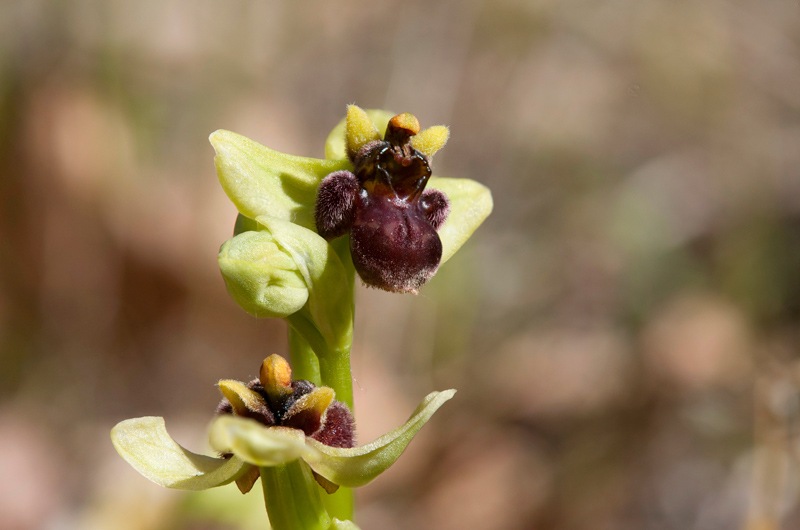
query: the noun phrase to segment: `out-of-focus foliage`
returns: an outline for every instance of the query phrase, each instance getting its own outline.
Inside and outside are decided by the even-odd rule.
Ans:
[[[358,493],[361,528],[750,530],[799,527],[797,402],[800,374],[800,23],[796,1],[584,1],[226,2],[35,0],[0,3],[0,401],[0,512],[10,528],[152,529],[239,528],[263,519],[260,502],[226,512],[220,499],[189,497],[153,486],[115,457],[107,430],[123,417],[165,415],[178,442],[199,448],[217,399],[213,384],[221,377],[250,377],[253,361],[286,350],[283,325],[247,317],[228,297],[214,257],[231,233],[235,212],[216,179],[208,133],[220,128],[236,131],[279,151],[315,157],[348,103],[413,113],[425,124],[448,123],[451,138],[433,162],[436,175],[475,179],[493,189],[493,216],[416,298],[360,289],[353,354],[360,444],[401,423],[417,398],[435,388],[458,387],[459,394],[422,433],[397,466]]]

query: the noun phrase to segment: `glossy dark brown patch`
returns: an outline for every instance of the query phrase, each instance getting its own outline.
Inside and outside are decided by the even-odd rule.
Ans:
[[[414,293],[434,275],[441,261],[442,245],[437,232],[449,214],[449,205],[446,195],[436,190],[425,190],[431,171],[428,158],[412,147],[409,140],[419,130],[417,126],[399,118],[405,115],[398,115],[390,121],[383,141],[374,141],[364,146],[354,157],[354,173],[341,171],[330,174],[320,184],[315,211],[318,233],[329,240],[349,232],[351,236],[351,250],[354,266],[365,284],[389,291]]]

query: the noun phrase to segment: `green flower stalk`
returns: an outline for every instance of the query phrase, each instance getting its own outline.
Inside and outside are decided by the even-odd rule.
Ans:
[[[233,482],[246,493],[260,477],[272,528],[354,528],[351,488],[366,484],[395,462],[415,434],[455,391],[435,392],[427,397],[404,425],[367,445],[355,447],[350,352],[353,333],[355,273],[368,286],[401,293],[416,293],[455,252],[491,212],[492,202],[488,189],[472,180],[433,177],[430,160],[449,138],[448,128],[439,125],[422,130],[414,115],[363,110],[351,104],[344,119],[330,134],[325,146],[326,159],[306,158],[278,153],[237,134],[220,130],[209,137],[217,153],[215,161],[221,185],[239,211],[232,238],[221,246],[218,261],[228,291],[241,307],[256,317],[284,318],[289,326],[289,346],[295,378],[288,362],[274,354],[263,362],[259,378],[247,383],[222,379],[218,385],[224,397],[210,428],[210,443],[220,456],[205,456],[185,450],[167,434],[163,418],[149,417],[121,421],[112,431],[112,441],[119,454],[144,476],[163,486],[196,491]]]

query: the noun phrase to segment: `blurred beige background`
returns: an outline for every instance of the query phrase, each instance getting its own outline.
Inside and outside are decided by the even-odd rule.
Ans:
[[[357,493],[363,529],[762,530],[799,528],[800,242],[800,6],[796,0],[550,0],[335,2],[14,0],[0,4],[0,525],[3,530],[50,529],[196,530],[264,528],[265,519],[259,494],[243,497],[232,487],[193,496],[159,488],[139,476],[115,455],[107,436],[111,425],[129,416],[164,415],[175,437],[195,451],[204,448],[204,430],[217,401],[216,379],[252,377],[264,355],[286,352],[284,323],[246,316],[227,296],[215,263],[217,248],[230,235],[235,212],[217,183],[207,134],[218,128],[231,129],[284,152],[321,157],[324,138],[349,104],[416,113],[423,125],[450,124],[452,139],[435,161],[436,174],[476,179],[493,188],[496,211],[467,245],[416,298],[359,289],[354,357],[360,441],[365,442],[397,425],[430,390],[457,387],[460,393],[428,425],[394,469]]]

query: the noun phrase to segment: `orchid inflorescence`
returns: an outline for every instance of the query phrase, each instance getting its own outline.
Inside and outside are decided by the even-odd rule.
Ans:
[[[393,464],[432,414],[456,393],[453,389],[428,395],[404,425],[365,445],[356,447],[350,367],[354,307],[353,296],[356,272],[365,285],[395,292],[417,293],[492,211],[489,189],[471,180],[433,177],[430,159],[447,142],[449,130],[439,125],[422,130],[414,115],[365,110],[350,104],[345,119],[331,132],[325,145],[326,159],[305,158],[278,153],[230,131],[218,130],[209,137],[217,153],[215,160],[221,185],[239,211],[232,238],[221,246],[218,261],[227,289],[240,306],[254,316],[284,318],[289,326],[290,363],[274,353],[263,361],[258,378],[246,383],[226,378],[217,383],[223,397],[209,431],[209,441],[217,456],[198,455],[182,447],[167,434],[163,417],[145,417],[121,421],[112,431],[112,441],[119,454],[146,478],[167,487],[199,491],[233,482],[246,493],[260,477],[272,528],[354,528],[351,488],[366,484]]]

